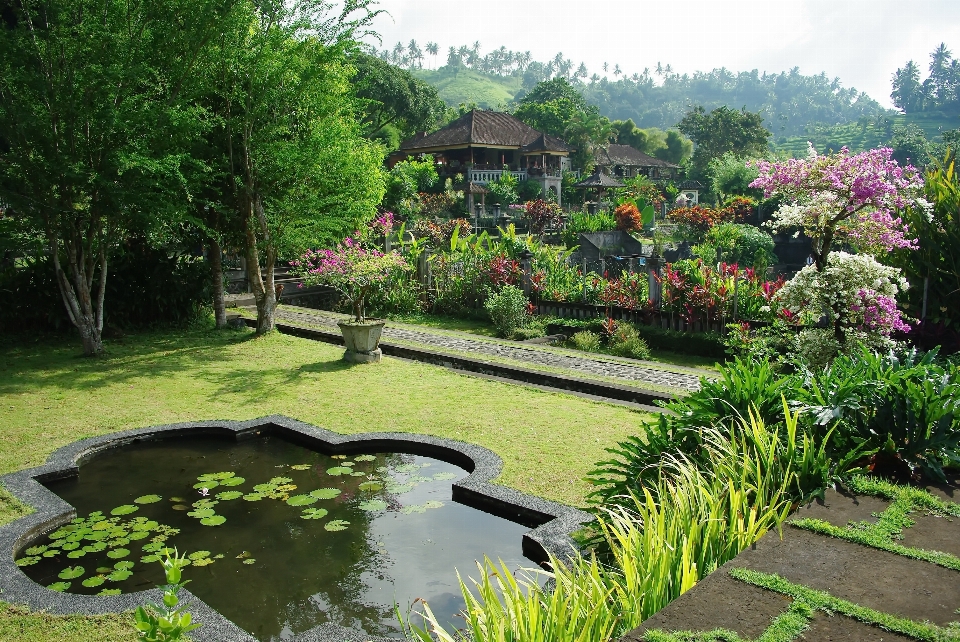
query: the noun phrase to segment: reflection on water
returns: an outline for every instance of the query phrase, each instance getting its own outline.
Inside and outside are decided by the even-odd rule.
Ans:
[[[197,553],[197,564],[184,570],[191,591],[260,640],[282,640],[328,621],[375,635],[399,636],[393,603],[404,612],[418,597],[428,601],[435,614],[455,628],[463,622],[456,614],[463,606],[456,574],[477,578],[476,560],[501,558],[512,568],[535,566],[521,555],[521,537],[527,528],[451,501],[451,483],[466,476],[464,469],[431,458],[389,453],[332,458],[273,436],[241,442],[205,437],[132,445],[107,453],[82,466],[79,478],[50,483],[49,488],[76,507],[81,518],[100,510],[103,514],[55,534],[61,539],[39,541],[23,570],[37,582],[88,595],[106,590],[136,591],[162,583],[161,567],[147,556],[162,546],[175,546],[182,552]]]

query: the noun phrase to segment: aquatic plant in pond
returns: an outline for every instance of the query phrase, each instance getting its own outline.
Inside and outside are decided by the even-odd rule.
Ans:
[[[406,455],[388,454],[327,457],[274,437],[233,443],[206,438],[125,447],[85,463],[78,479],[50,483],[51,488],[85,515],[54,539],[74,538],[95,548],[79,559],[68,558],[60,545],[52,548],[45,538],[20,554],[24,571],[37,582],[57,590],[86,594],[139,591],[163,583],[158,562],[175,547],[192,552],[183,562],[191,566],[191,592],[262,641],[276,639],[285,629],[300,632],[327,621],[381,635],[397,634],[392,608],[394,597],[402,605],[430,596],[452,624],[461,605],[455,569],[470,571],[485,554],[527,567],[531,563],[522,557],[521,538],[527,528],[452,502],[450,482],[465,475],[463,470],[440,461]],[[82,539],[100,521],[118,532],[102,541]],[[163,471],[144,476],[141,472],[156,460],[168,462]],[[111,508],[133,505],[139,509],[130,515],[110,515]]]

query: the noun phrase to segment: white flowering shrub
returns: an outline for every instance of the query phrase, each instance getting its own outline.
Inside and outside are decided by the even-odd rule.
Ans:
[[[796,344],[797,354],[812,364],[824,364],[840,353],[850,354],[862,346],[885,350],[893,345],[892,332],[910,330],[896,307],[896,295],[909,286],[899,269],[883,265],[869,255],[835,251],[829,255],[826,266],[820,271],[814,266],[806,267],[780,289],[775,298],[792,321],[807,326],[819,324],[824,327],[803,330]]]

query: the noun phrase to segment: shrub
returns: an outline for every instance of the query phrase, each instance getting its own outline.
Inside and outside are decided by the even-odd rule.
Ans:
[[[592,215],[586,212],[573,212],[561,236],[563,242],[569,249],[579,244],[579,234],[584,233],[592,233],[616,229],[617,223],[615,218],[609,211],[603,210]]]
[[[774,251],[774,240],[769,234],[754,226],[734,223],[724,223],[714,227],[707,232],[704,243],[715,250],[715,256],[709,263],[722,261],[739,265],[745,267],[751,267],[762,270],[777,261]]]
[[[640,212],[636,205],[632,203],[623,203],[615,209],[614,215],[616,220],[616,226],[618,230],[628,233],[641,230],[643,226]]]
[[[501,336],[508,336],[512,330],[526,326],[529,319],[527,308],[528,301],[522,290],[514,286],[506,285],[496,294],[487,299],[484,306],[492,322]]]
[[[620,323],[610,338],[608,346],[612,353],[619,356],[640,359],[649,359],[651,355],[649,347],[644,340],[640,338],[636,330],[632,325],[625,323]]]
[[[600,352],[600,335],[596,333],[588,331],[579,331],[570,337],[570,344],[575,349],[587,352]]]
[[[509,339],[517,341],[524,341],[532,339],[544,337],[545,333],[543,327],[533,326],[528,327],[514,328],[508,335]]]
[[[721,335],[715,332],[690,333],[661,328],[654,326],[639,325],[635,327],[639,334],[652,350],[661,350],[722,360],[726,359],[726,349]]]

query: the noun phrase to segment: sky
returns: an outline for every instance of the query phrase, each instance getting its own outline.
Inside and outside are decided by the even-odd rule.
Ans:
[[[824,73],[839,78],[844,87],[854,87],[890,108],[891,75],[909,59],[917,61],[925,76],[930,52],[942,41],[960,58],[960,0],[646,0],[381,0],[379,6],[390,14],[378,17],[374,26],[386,47],[416,39],[422,50],[428,41],[437,42],[442,50],[435,64],[443,65],[447,48],[481,42],[481,54],[502,46],[517,51],[531,51],[534,60],[547,61],[560,51],[576,65],[585,61],[590,73],[602,74],[602,63],[618,64],[627,75],[670,64],[675,72],[688,73],[722,67],[735,71],[781,72],[797,66],[804,75]],[[434,67],[434,61],[428,55],[423,66]]]

